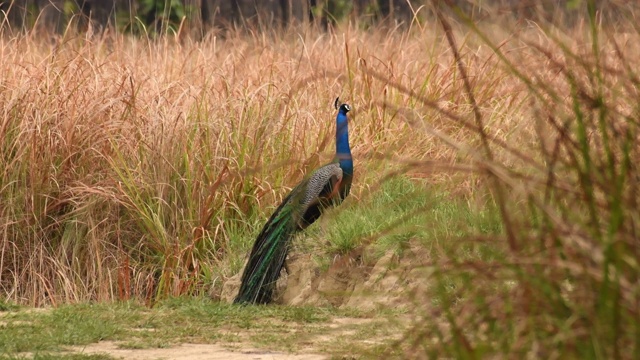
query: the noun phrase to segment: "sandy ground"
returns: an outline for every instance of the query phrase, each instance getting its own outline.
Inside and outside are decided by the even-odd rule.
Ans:
[[[391,254],[380,258],[375,265],[366,267],[354,262],[337,263],[326,272],[318,276],[309,257],[301,257],[289,263],[289,267],[293,269],[292,276],[285,276],[280,302],[291,306],[308,305],[323,306],[350,307],[362,310],[374,310],[380,308],[396,308],[406,302],[407,289],[416,289],[422,283],[420,273],[414,273],[412,263],[397,259]],[[290,353],[254,348],[250,343],[234,343],[232,347],[216,344],[182,344],[166,348],[133,349],[120,347],[120,343],[112,341],[103,341],[87,345],[68,348],[72,353],[103,354],[122,359],[190,359],[201,360],[205,359],[254,360],[314,360],[329,359],[331,356],[313,353],[323,345],[330,344],[337,339],[346,339],[356,334],[357,326],[381,319],[334,318],[328,326],[328,333],[308,339],[307,347],[303,353]],[[226,282],[220,297],[225,301],[231,301],[236,293],[240,280],[238,276]],[[370,338],[365,342],[374,344],[381,343],[389,338],[388,334],[381,338]],[[396,263],[395,267],[391,271],[390,263]]]
[[[107,354],[114,357],[125,359],[143,359],[147,360],[162,359],[185,359],[202,360],[206,359],[215,360],[319,360],[327,359],[328,357],[315,354],[291,354],[254,349],[230,350],[215,344],[184,344],[174,347],[160,349],[156,348],[152,349],[123,349],[119,348],[116,342],[105,341],[81,347],[76,347],[72,350],[86,354]]]

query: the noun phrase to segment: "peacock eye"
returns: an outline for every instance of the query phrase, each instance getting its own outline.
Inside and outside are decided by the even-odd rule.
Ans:
[[[351,111],[351,109],[350,105],[346,104],[344,104],[344,107],[346,111]]]

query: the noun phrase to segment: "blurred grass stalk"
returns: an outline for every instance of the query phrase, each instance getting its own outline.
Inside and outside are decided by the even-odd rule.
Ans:
[[[448,116],[450,121],[474,128],[476,136],[467,142],[453,141],[449,135],[423,123],[420,129],[438,137],[465,155],[485,180],[501,210],[505,232],[505,259],[498,261],[460,261],[452,250],[448,258],[427,266],[438,280],[437,294],[442,300],[437,307],[428,306],[428,319],[439,318],[445,322],[430,321],[420,324],[409,335],[408,355],[423,352],[434,359],[445,354],[458,358],[483,358],[489,355],[521,358],[602,359],[640,358],[640,302],[639,263],[640,255],[638,198],[638,128],[640,121],[636,46],[627,47],[617,38],[623,29],[601,27],[595,1],[586,1],[587,26],[572,32],[573,39],[548,25],[538,40],[523,34],[514,34],[524,50],[516,57],[456,8],[449,8],[494,54],[507,76],[520,82],[524,90],[523,100],[530,105],[528,116],[523,118],[535,130],[534,147],[513,143],[506,146],[490,136],[499,130],[487,126],[476,97],[484,97],[472,84],[476,80],[467,75],[465,58],[461,57],[449,19],[436,9],[447,40],[465,86],[466,103],[473,108],[471,119]],[[402,91],[429,107],[447,116],[447,112],[435,103],[397,86]],[[493,155],[505,150],[509,157],[500,159]]]

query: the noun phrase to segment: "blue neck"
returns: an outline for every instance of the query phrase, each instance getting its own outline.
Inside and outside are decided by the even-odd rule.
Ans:
[[[336,123],[337,123],[336,136],[336,156],[343,171],[347,175],[353,175],[353,162],[349,143],[348,126],[348,120],[346,112],[340,111],[337,116]]]

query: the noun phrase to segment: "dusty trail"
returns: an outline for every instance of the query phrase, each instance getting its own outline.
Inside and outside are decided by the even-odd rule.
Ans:
[[[76,352],[87,354],[107,354],[113,357],[124,359],[145,360],[163,359],[172,360],[188,359],[193,360],[277,360],[319,360],[328,359],[327,356],[312,354],[290,354],[279,352],[268,351],[251,348],[232,350],[217,344],[182,344],[178,346],[166,348],[138,349],[121,349],[116,342],[104,341],[85,346],[73,348]]]

